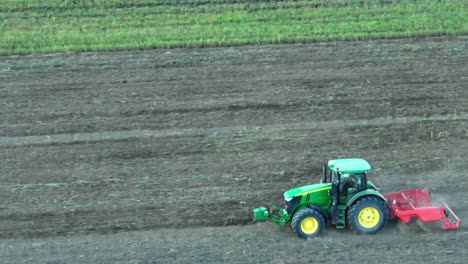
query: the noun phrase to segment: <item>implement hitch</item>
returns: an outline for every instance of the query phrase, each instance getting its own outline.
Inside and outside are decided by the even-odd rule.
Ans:
[[[276,206],[272,205],[272,206],[267,208],[263,207],[261,207],[253,209],[254,216],[254,220],[257,221],[269,221],[274,223],[280,226],[285,226],[290,221],[290,217],[286,210],[285,209],[281,209]]]

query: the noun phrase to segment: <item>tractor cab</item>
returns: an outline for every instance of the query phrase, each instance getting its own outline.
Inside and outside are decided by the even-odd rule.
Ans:
[[[327,164],[323,164],[323,177],[322,182],[325,183],[330,182],[331,184],[330,196],[332,196],[330,208],[330,217],[332,224],[336,224],[337,228],[344,228],[346,220],[345,217],[345,210],[347,209],[347,205],[351,198],[363,191],[369,189],[369,185],[367,179],[367,173],[372,169],[368,162],[362,159],[338,159],[336,160],[330,160]],[[370,184],[370,189],[376,189],[374,185]]]
[[[368,189],[367,178],[367,173],[372,169],[366,160],[360,159],[341,159],[339,160],[332,160],[328,162],[328,167],[324,164],[323,173],[324,171],[322,182],[331,182],[333,187],[339,192],[341,197],[353,194],[360,191]],[[330,177],[327,176],[331,173]]]

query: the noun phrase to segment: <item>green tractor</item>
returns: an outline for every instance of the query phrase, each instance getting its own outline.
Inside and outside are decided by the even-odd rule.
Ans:
[[[333,225],[340,230],[349,225],[351,229],[361,234],[374,234],[383,229],[390,216],[387,200],[375,185],[367,179],[367,175],[371,169],[369,163],[362,159],[335,159],[323,165],[323,177],[321,183],[292,189],[284,193],[285,209],[280,209],[274,205],[270,208],[260,207],[253,210],[255,220],[260,221],[268,220],[281,226],[290,224],[292,229],[299,237],[307,239],[320,235],[329,224]]]

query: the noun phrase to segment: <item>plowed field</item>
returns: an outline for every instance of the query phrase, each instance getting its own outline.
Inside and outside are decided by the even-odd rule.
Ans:
[[[268,223],[252,224],[251,209],[260,205],[281,204],[282,193],[287,189],[320,181],[320,162],[331,158],[358,157],[366,159],[373,165],[372,181],[385,191],[426,187],[432,192],[434,199],[447,202],[463,220],[468,221],[468,37],[444,37],[438,38],[194,49],[180,49],[122,52],[13,56],[0,58],[0,136],[0,256],[3,263],[281,263],[329,262],[374,263],[380,262],[431,263],[468,263],[468,230],[465,223],[456,231],[423,233],[389,224],[383,233],[373,236],[359,236],[347,231],[328,230],[322,237],[307,241],[299,239],[287,228],[281,229]]]

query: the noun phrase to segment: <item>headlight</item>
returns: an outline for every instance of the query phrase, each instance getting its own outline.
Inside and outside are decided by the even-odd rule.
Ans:
[[[294,198],[292,197],[288,198],[285,198],[285,201],[288,202],[292,200]]]

